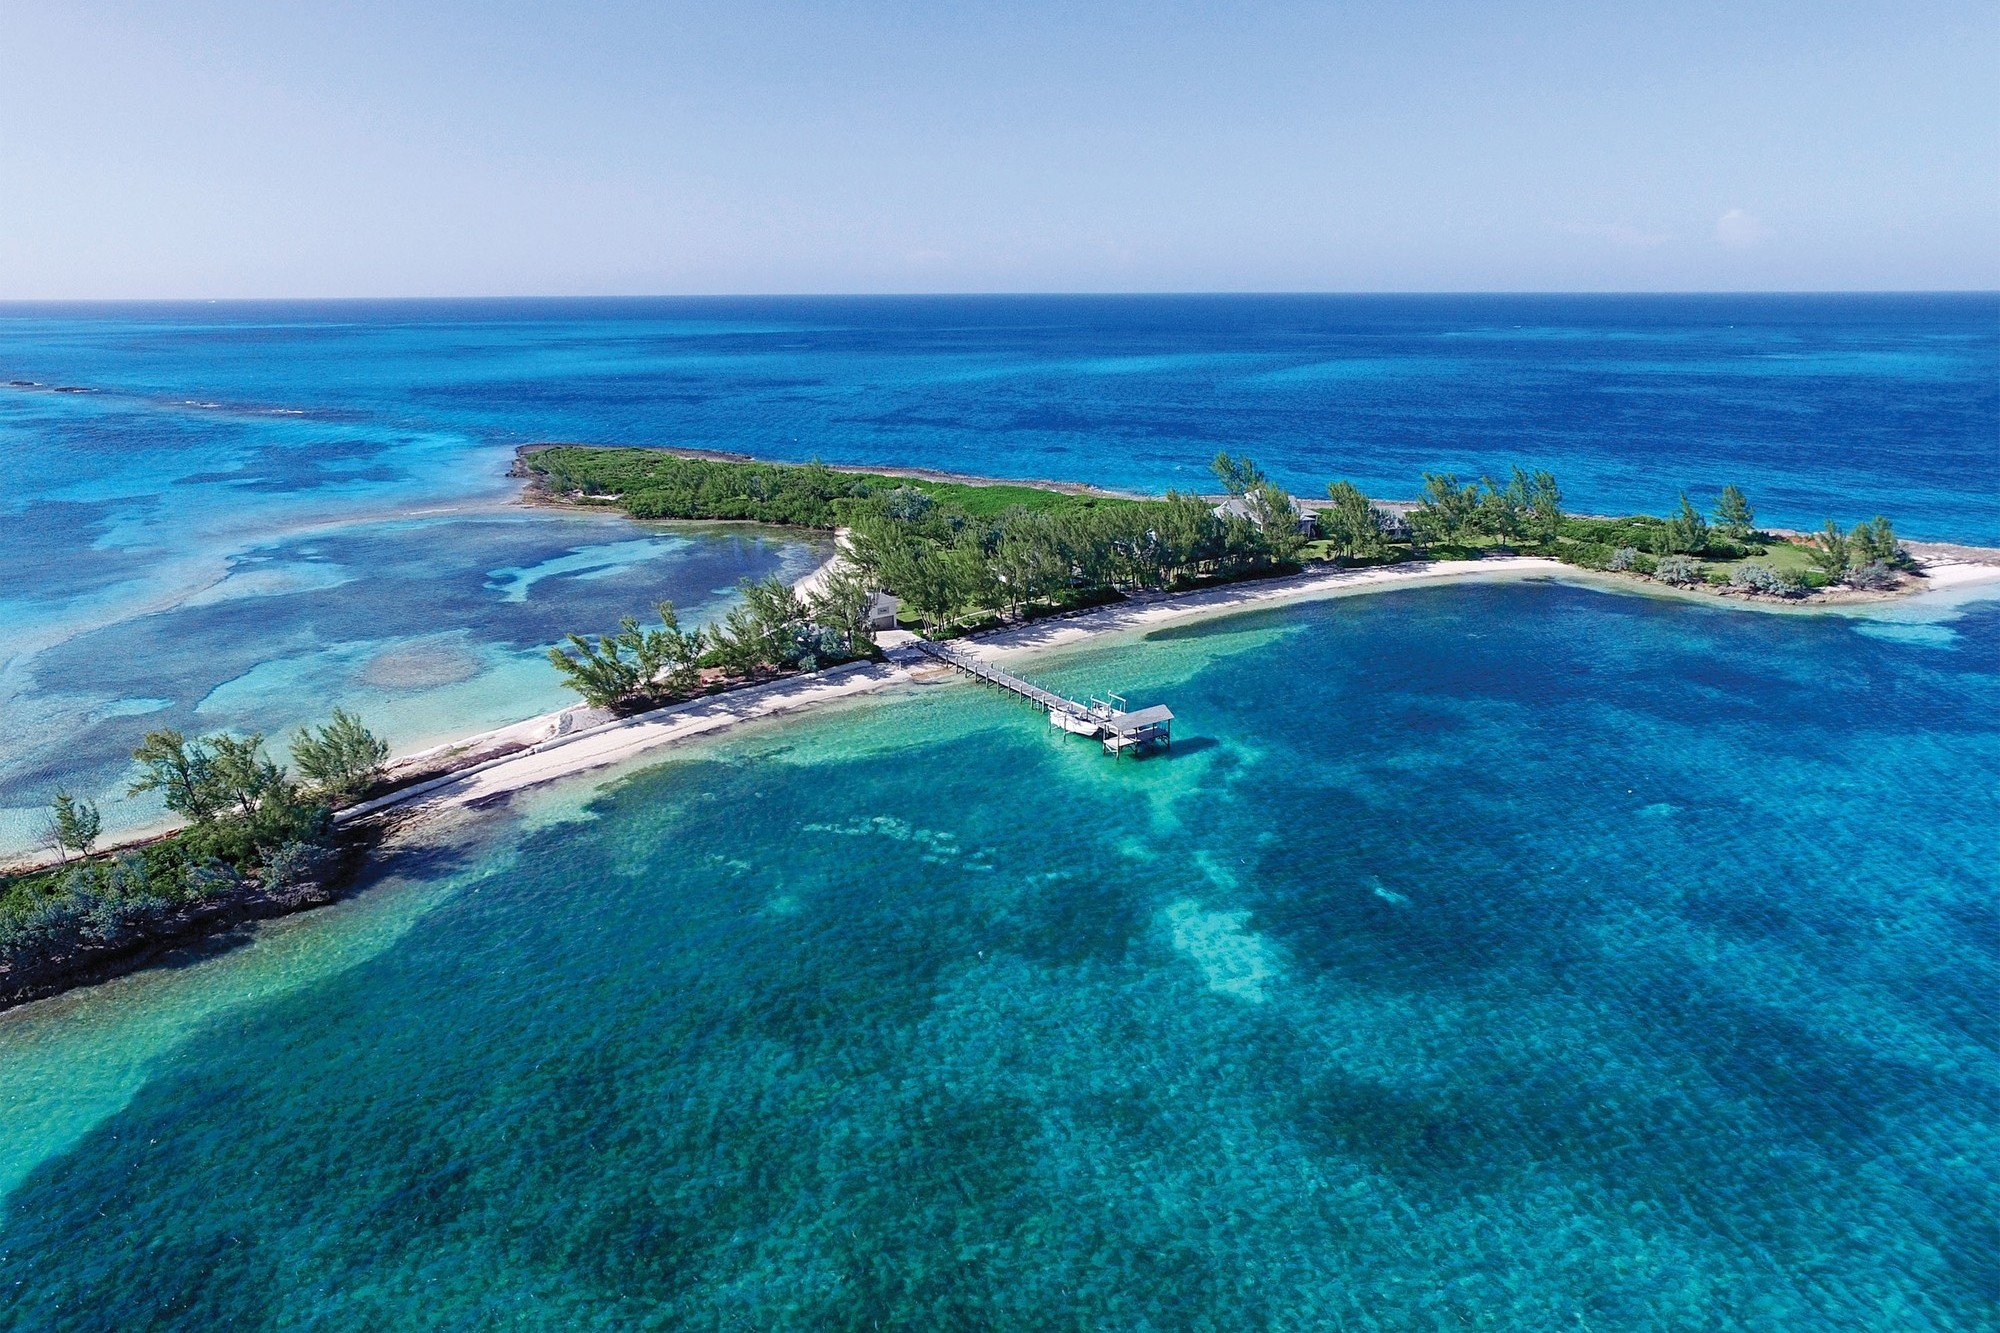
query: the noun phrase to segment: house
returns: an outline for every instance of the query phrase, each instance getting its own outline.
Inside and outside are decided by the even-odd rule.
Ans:
[[[1395,541],[1412,540],[1413,531],[1407,516],[1408,510],[1411,506],[1391,507],[1382,503],[1371,501],[1371,509],[1376,513],[1381,532],[1389,539]]]
[[[872,593],[866,613],[866,625],[871,630],[893,630],[897,628],[901,602],[896,596],[879,590]]]
[[[1257,519],[1246,498],[1242,496],[1233,496],[1215,506],[1214,511],[1219,517],[1242,519],[1256,523]],[[1316,515],[1310,512],[1301,511],[1298,520],[1298,532],[1307,539],[1318,539],[1319,527]]]

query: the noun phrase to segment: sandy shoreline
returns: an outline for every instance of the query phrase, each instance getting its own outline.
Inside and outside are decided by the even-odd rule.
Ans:
[[[340,812],[341,823],[420,806],[432,811],[486,806],[516,792],[606,768],[645,754],[761,719],[789,714],[939,676],[935,662],[901,646],[907,636],[885,636],[886,664],[855,664],[696,700],[628,718],[602,721],[563,733],[560,714],[550,714],[469,741],[483,750],[501,739],[530,740],[526,750],[493,758]],[[1033,654],[1115,634],[1139,632],[1179,622],[1293,602],[1427,584],[1553,576],[1570,568],[1555,561],[1530,556],[1490,560],[1313,572],[1282,578],[1233,584],[1182,594],[1150,594],[955,642],[954,646],[981,658],[996,659]]]
[[[794,714],[896,687],[940,679],[937,664],[899,645],[910,636],[885,636],[886,663],[857,663],[809,675],[787,677],[621,719],[579,704],[399,756],[390,764],[392,773],[457,760],[464,765],[339,812],[337,822],[487,807],[519,792],[595,772],[759,720]],[[993,661],[1021,658],[1097,639],[1268,607],[1403,588],[1489,581],[1550,580],[1607,591],[1793,614],[1855,614],[1885,602],[1800,606],[1676,589],[1638,578],[1594,572],[1541,557],[1502,557],[1476,561],[1429,562],[1357,569],[1319,569],[1287,577],[1241,582],[1185,593],[1142,593],[1123,601],[954,641],[960,650]],[[1946,558],[1925,563],[1928,586],[1915,597],[2000,581],[2000,563]],[[807,592],[838,561],[836,556],[798,581]],[[171,830],[157,825],[131,841],[148,841]],[[1908,594],[1891,598],[1889,604],[1910,602]]]
[[[495,758],[341,812],[342,822],[419,806],[431,810],[486,807],[520,791],[596,771],[761,719],[793,714],[895,687],[939,679],[937,665],[887,636],[888,663],[851,665],[696,700],[630,718],[601,721],[560,734],[562,713],[547,715],[491,735],[542,736],[522,752]],[[1733,600],[1674,590],[1614,575],[1599,575],[1541,557],[1508,557],[1474,562],[1442,562],[1348,570],[1326,570],[1176,594],[1144,594],[1116,603],[953,642],[956,648],[995,661],[1032,655],[1114,635],[1139,633],[1178,623],[1300,602],[1413,587],[1489,581],[1552,580],[1604,590],[1728,604]],[[2000,580],[2000,566],[1956,562],[1934,566],[1931,592]],[[1854,607],[1796,608],[1738,601],[1737,608],[1852,613]]]

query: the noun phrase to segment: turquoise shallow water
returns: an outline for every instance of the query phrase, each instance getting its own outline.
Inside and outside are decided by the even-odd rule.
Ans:
[[[1249,451],[1280,481],[1311,495],[1344,476],[1383,496],[1412,495],[1425,469],[1502,474],[1515,461],[1555,470],[1573,507],[1592,512],[1665,511],[1684,488],[1705,506],[1725,481],[1747,487],[1763,522],[1808,527],[1889,514],[1906,536],[2000,544],[2000,298],[1991,294],[1851,296],[1171,296],[398,301],[0,305],[0,530],[0,855],[26,844],[60,782],[104,797],[112,821],[130,825],[157,812],[118,801],[134,742],[150,726],[287,730],[338,703],[362,710],[403,745],[532,715],[563,697],[537,650],[566,629],[601,627],[663,595],[708,614],[739,576],[799,570],[811,551],[767,539],[725,550],[547,513],[492,513],[514,492],[505,474],[514,447],[535,440],[694,445],[785,459],[916,465],[1012,477],[1058,477],[1147,490],[1207,487],[1216,450]]]
[[[604,632],[625,615],[671,599],[691,623],[716,618],[732,601],[741,578],[799,578],[827,556],[831,542],[777,529],[747,525],[638,524],[619,517],[495,509],[440,516],[331,524],[251,543],[156,602],[125,603],[99,624],[0,643],[0,857],[31,844],[58,782],[100,801],[109,829],[129,829],[165,814],[156,800],[123,798],[134,748],[149,729],[263,731],[277,743],[301,723],[321,721],[336,705],[357,711],[401,753],[558,709],[577,700],[546,662],[546,647],[569,631]]]
[[[1182,719],[1172,757],[1122,764],[1051,736],[1035,714],[966,683],[751,732],[591,790],[556,792],[330,912],[285,923],[251,947],[0,1019],[0,1317],[9,1327],[941,1327],[1023,1323],[1121,1327],[1987,1328],[2000,1310],[2000,794],[2000,603],[1967,603],[1926,624],[1750,614],[1544,585],[1419,590],[1234,618],[1039,663],[1050,682],[1170,700]]]

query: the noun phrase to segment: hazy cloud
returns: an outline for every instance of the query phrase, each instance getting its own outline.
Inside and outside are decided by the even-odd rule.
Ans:
[[[1731,248],[1747,248],[1755,245],[1763,239],[1765,232],[1764,226],[1759,219],[1739,208],[1732,208],[1723,214],[1716,224],[1715,237],[1719,244]]]

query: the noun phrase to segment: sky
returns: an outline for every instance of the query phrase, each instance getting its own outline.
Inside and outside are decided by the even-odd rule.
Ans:
[[[0,34],[0,299],[899,292],[1993,289],[2000,286],[2000,4],[1978,3],[1583,3],[1111,4],[572,3],[270,0],[41,1],[10,7]]]

